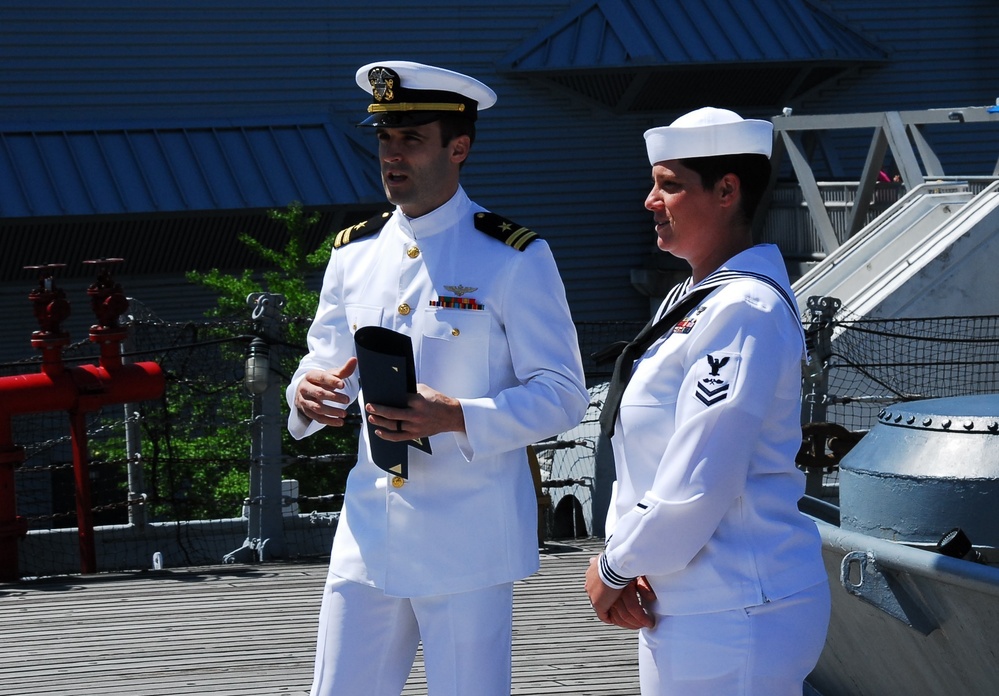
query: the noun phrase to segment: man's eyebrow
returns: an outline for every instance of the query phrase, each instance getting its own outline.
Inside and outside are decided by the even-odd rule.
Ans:
[[[410,128],[394,128],[390,129],[386,128],[376,128],[376,134],[387,134],[389,130],[395,131],[403,135],[421,135],[421,131],[415,128],[408,127]]]

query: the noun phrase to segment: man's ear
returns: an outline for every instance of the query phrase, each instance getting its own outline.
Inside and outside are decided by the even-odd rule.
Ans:
[[[716,185],[716,190],[718,193],[720,203],[724,206],[728,206],[732,205],[736,202],[741,191],[741,182],[737,175],[731,173],[727,173],[720,179]]]
[[[470,148],[470,138],[466,135],[461,135],[454,138],[450,144],[452,161],[459,163],[463,162],[467,158]]]

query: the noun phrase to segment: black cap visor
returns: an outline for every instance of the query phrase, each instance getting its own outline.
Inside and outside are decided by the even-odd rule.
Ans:
[[[389,112],[375,113],[370,115],[362,121],[356,124],[358,127],[397,128],[425,125],[441,119],[445,112],[435,111],[407,111],[403,112]]]

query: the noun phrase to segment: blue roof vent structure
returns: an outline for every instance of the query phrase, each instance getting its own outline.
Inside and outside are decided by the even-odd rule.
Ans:
[[[744,0],[733,4],[704,0],[591,0],[579,3],[506,55],[499,63],[500,70],[535,78],[619,112],[680,111],[706,105],[777,113],[780,108],[852,68],[886,61],[886,53],[828,14],[804,0]]]

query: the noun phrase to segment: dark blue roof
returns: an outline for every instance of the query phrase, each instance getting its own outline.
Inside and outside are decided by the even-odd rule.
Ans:
[[[345,133],[328,123],[315,122],[275,125],[200,124],[182,127],[116,127],[31,130],[5,128],[0,134],[0,218],[137,214],[267,208],[282,208],[295,199],[309,207],[336,206],[381,203],[384,199],[373,156]]]
[[[803,0],[594,0],[578,3],[500,60],[500,69],[541,77],[615,108],[630,111],[659,110],[697,105],[767,107],[789,101],[854,66],[886,60],[885,53],[831,16]]]

